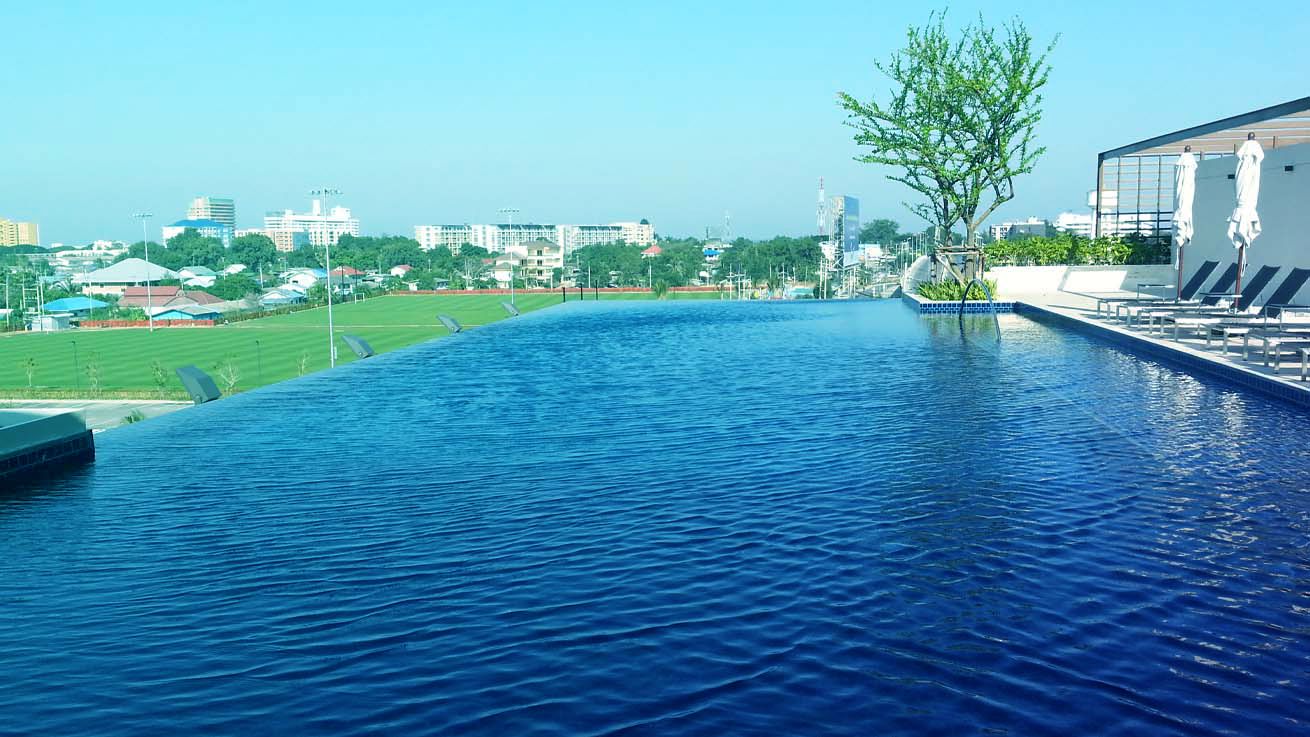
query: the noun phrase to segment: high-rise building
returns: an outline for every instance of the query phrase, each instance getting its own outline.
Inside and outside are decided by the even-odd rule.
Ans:
[[[621,242],[631,245],[646,247],[655,243],[654,226],[644,220],[640,222],[625,222],[589,225],[519,223],[511,224],[415,225],[415,238],[425,251],[444,246],[456,254],[464,244],[482,247],[495,254],[532,241],[550,241],[562,247],[566,254],[583,247]]]
[[[296,213],[289,209],[281,212],[268,212],[264,218],[266,234],[280,251],[291,251],[298,247],[297,243],[306,238],[309,245],[320,246],[330,243],[335,245],[342,235],[360,236],[359,220],[352,217],[350,209],[338,206],[325,213],[321,200],[314,199],[310,213]]]
[[[226,225],[229,229],[234,231],[236,227],[235,206],[234,200],[230,198],[219,198],[202,196],[194,199],[189,207],[187,215],[187,220],[212,220]]]
[[[40,245],[39,227],[36,223],[12,221],[4,218],[0,218],[0,246],[33,245]]]

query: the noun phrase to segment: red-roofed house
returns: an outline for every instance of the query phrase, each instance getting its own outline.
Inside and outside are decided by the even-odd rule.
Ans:
[[[333,269],[331,273],[333,277],[343,276],[350,277],[358,277],[364,273],[349,266],[340,266]]]
[[[413,267],[407,264],[400,264],[402,265],[397,265],[391,268],[389,272],[391,276],[398,277],[403,277],[411,271],[413,270]]]
[[[143,286],[130,286],[125,288],[123,294],[118,303],[122,307],[139,307],[144,308],[147,304],[147,296],[154,307],[158,307],[177,297],[182,290],[181,286],[152,286],[149,290],[149,295],[147,295],[147,288]]]
[[[662,253],[662,249],[657,245],[652,245],[641,252],[641,256],[643,259],[658,256]]]

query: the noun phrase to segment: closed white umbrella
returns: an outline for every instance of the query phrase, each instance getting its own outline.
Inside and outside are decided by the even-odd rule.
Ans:
[[[1254,138],[1254,134],[1248,134],[1248,140],[1244,142],[1237,152],[1237,165],[1235,177],[1236,206],[1229,219],[1228,238],[1238,250],[1238,272],[1235,286],[1234,307],[1240,302],[1241,279],[1246,265],[1246,250],[1261,233],[1261,226],[1257,210],[1260,182],[1260,168],[1264,155],[1262,147]]]
[[[1195,190],[1195,174],[1197,166],[1196,158],[1191,152],[1191,147],[1188,145],[1175,163],[1175,191],[1173,221],[1173,240],[1178,249],[1174,267],[1179,272],[1176,278],[1177,288],[1177,298],[1181,299],[1183,252],[1184,246],[1192,240],[1194,234],[1193,205]]]

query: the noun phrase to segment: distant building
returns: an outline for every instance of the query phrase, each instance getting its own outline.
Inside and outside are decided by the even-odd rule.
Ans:
[[[194,199],[188,210],[187,219],[194,220],[212,220],[226,225],[230,230],[235,231],[236,225],[235,204],[233,199],[202,196]]]
[[[564,262],[564,255],[563,248],[558,244],[545,240],[538,240],[523,244],[524,251],[519,260],[519,271],[518,276],[528,282],[554,285],[554,269],[562,269]]]
[[[1094,216],[1090,213],[1061,212],[1054,221],[1054,227],[1057,232],[1065,232],[1084,237],[1091,237],[1094,230]]]
[[[40,245],[39,227],[36,223],[12,221],[4,218],[0,218],[0,246],[33,245]]]
[[[229,226],[216,220],[200,219],[186,219],[177,221],[161,228],[161,236],[165,245],[171,239],[190,229],[197,231],[200,235],[218,240],[226,248],[230,248],[234,230]]]
[[[641,251],[641,257],[644,259],[649,258],[653,258],[662,254],[662,249],[657,245],[653,245]]]
[[[353,217],[349,208],[337,206],[325,213],[321,200],[314,199],[310,213],[296,213],[291,210],[266,213],[264,234],[271,238],[279,251],[292,251],[304,245],[321,246],[336,243],[342,235],[360,236],[359,220]]]
[[[1006,222],[990,226],[989,235],[993,241],[1017,238],[1024,235],[1046,237],[1051,235],[1052,228],[1049,221],[1035,217],[1031,217],[1026,220]]]
[[[415,226],[415,238],[425,251],[443,246],[458,255],[461,246],[467,244],[484,248],[490,252],[499,253],[532,241],[547,240],[561,246],[566,254],[583,247],[623,242],[629,245],[646,246],[655,244],[654,227],[647,220],[636,222],[620,222],[603,225],[547,224],[526,223],[504,224],[424,225]]]
[[[88,295],[104,294],[121,295],[130,287],[154,283],[164,279],[175,279],[179,276],[176,272],[138,258],[129,258],[104,268],[84,274],[74,274],[73,279],[74,283],[83,285],[82,291]]]

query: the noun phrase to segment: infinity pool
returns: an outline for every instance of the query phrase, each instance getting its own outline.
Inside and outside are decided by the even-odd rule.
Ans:
[[[0,494],[0,734],[849,734],[1293,734],[1310,728],[1310,422],[1301,410],[1013,316],[1004,316],[999,344],[986,317],[961,332],[954,319],[921,319],[899,303],[574,303],[102,434],[95,466],[40,487]]]

